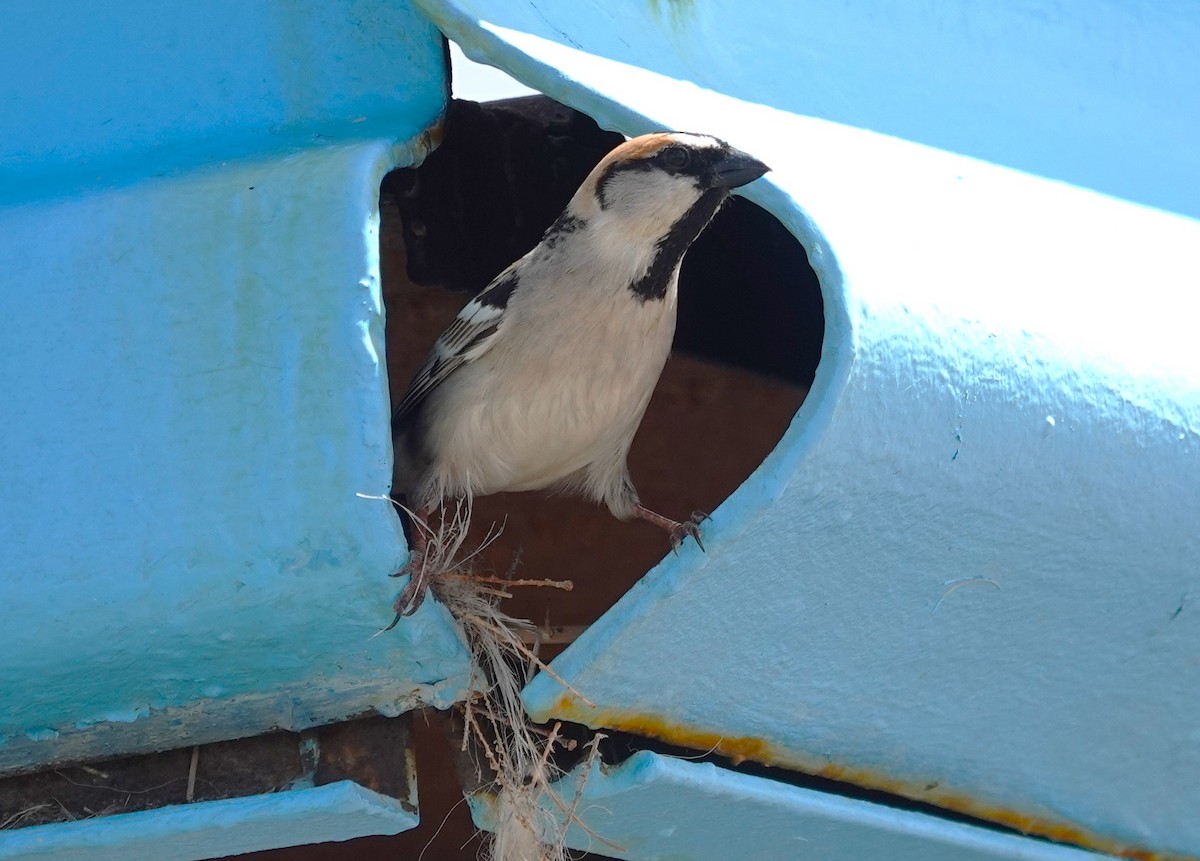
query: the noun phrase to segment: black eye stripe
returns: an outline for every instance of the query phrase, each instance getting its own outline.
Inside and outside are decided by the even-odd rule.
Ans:
[[[627,172],[643,172],[657,169],[673,175],[702,177],[713,161],[720,157],[722,151],[715,149],[695,149],[679,143],[673,143],[666,146],[652,156],[627,160],[616,161],[610,164],[598,179],[596,195],[601,209],[606,209],[609,204],[606,193],[608,184],[619,174]]]

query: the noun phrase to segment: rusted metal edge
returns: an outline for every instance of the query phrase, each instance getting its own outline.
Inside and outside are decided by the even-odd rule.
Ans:
[[[1024,834],[1138,861],[1197,861],[1197,857],[1167,852],[1117,839],[1050,816],[1028,813],[975,799],[968,794],[940,782],[916,783],[863,768],[824,761],[818,758],[781,750],[763,739],[751,737],[734,737],[704,729],[675,725],[657,715],[640,715],[612,709],[599,709],[576,701],[568,694],[559,698],[548,714],[560,719],[579,723],[594,729],[611,729],[651,738],[682,747],[727,756],[735,765],[747,761],[784,768],[897,796],[1001,825]]]

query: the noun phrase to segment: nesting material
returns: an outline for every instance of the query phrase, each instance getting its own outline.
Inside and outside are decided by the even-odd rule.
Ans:
[[[430,539],[425,558],[431,591],[455,619],[472,656],[472,697],[459,706],[463,720],[462,752],[471,759],[480,794],[490,795],[494,825],[480,856],[488,861],[566,861],[565,839],[567,828],[574,820],[578,796],[562,800],[552,786],[561,773],[551,756],[556,748],[575,744],[559,736],[558,724],[547,730],[529,724],[520,693],[531,675],[538,670],[554,675],[527,642],[536,640],[536,627],[528,621],[516,619],[501,611],[499,603],[514,586],[545,586],[570,589],[569,581],[515,580],[511,569],[506,579],[475,572],[476,558],[501,532],[495,527],[478,548],[464,555],[462,550],[470,520],[471,506],[468,498],[444,507],[442,522],[436,529],[415,522],[414,528],[426,529]],[[595,758],[599,735],[590,742],[589,761]]]

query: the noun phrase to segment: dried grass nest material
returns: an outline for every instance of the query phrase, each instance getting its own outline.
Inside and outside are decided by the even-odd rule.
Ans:
[[[491,795],[493,828],[480,853],[485,861],[566,861],[565,833],[573,823],[601,843],[608,843],[585,827],[576,814],[584,781],[579,782],[571,799],[563,799],[553,786],[562,774],[551,756],[557,746],[568,746],[557,723],[547,730],[531,725],[521,699],[522,688],[536,670],[546,672],[567,687],[525,642],[537,631],[532,623],[505,614],[498,604],[513,586],[548,586],[571,589],[570,581],[513,580],[514,569],[504,578],[480,574],[473,569],[478,556],[501,532],[494,527],[478,548],[462,556],[471,514],[470,500],[459,500],[452,508],[448,505],[437,529],[415,520],[413,528],[425,529],[430,538],[425,558],[431,590],[454,618],[471,655],[473,694],[459,706],[462,722],[461,754],[471,758],[480,793]],[[595,735],[588,744],[584,774],[596,758],[602,734]],[[580,702],[587,699],[573,690]]]

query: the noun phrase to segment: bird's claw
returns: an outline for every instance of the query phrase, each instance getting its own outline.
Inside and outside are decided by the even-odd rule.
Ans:
[[[710,519],[707,513],[695,510],[687,521],[677,523],[669,530],[669,536],[673,552],[678,553],[684,539],[689,536],[693,538],[702,551],[705,551],[700,526],[704,521]]]
[[[410,579],[393,604],[395,616],[391,623],[382,632],[389,631],[397,625],[402,618],[413,615],[422,604],[428,591],[428,576],[423,556],[413,555],[402,568],[390,575],[396,577],[410,574]]]

